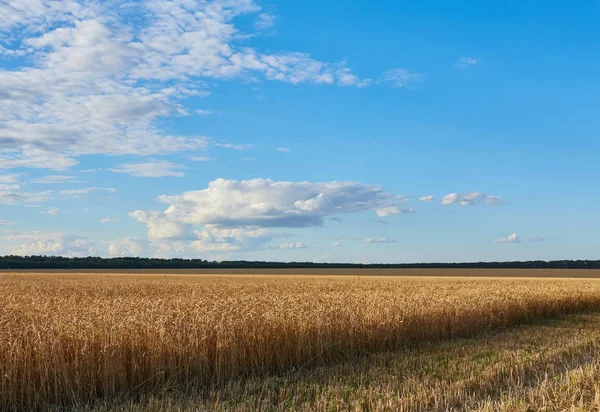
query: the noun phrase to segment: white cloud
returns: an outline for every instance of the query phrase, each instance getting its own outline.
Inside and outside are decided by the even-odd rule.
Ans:
[[[53,192],[52,191],[36,192],[19,192],[8,190],[4,190],[0,189],[0,205],[27,204],[31,204],[40,203],[45,201],[50,198]]]
[[[507,237],[503,238],[494,239],[493,242],[496,243],[515,243],[520,242],[520,240],[517,235],[516,233],[513,233]]]
[[[472,65],[475,65],[479,63],[479,60],[475,58],[466,56],[462,56],[459,60],[455,65],[456,67],[460,69],[464,69]]]
[[[276,150],[279,152],[283,152],[287,153],[291,152],[291,149],[290,148],[282,147],[278,147]]]
[[[14,223],[13,221],[7,220],[0,220],[0,225],[13,225]]]
[[[102,218],[100,221],[100,223],[104,224],[111,223],[118,223],[120,220],[116,218],[111,218],[105,217],[107,218]]]
[[[275,23],[277,17],[272,14],[266,13],[260,13],[255,20],[254,25],[254,27],[258,30],[262,31],[267,30],[273,27]]]
[[[59,213],[60,209],[55,207],[51,208],[46,211],[46,214],[54,216],[57,216]]]
[[[140,223],[145,223],[148,229],[148,234],[151,239],[193,239],[194,237],[193,225],[172,219],[171,220],[168,209],[166,213],[155,211],[144,211],[138,210],[130,213],[130,216]]]
[[[215,159],[216,158],[205,156],[189,156],[188,158],[191,160],[199,162],[207,162]]]
[[[41,184],[56,184],[77,183],[82,183],[75,176],[59,175],[47,175],[45,176],[31,180],[30,183]]]
[[[64,170],[69,168],[78,164],[77,160],[61,154],[50,151],[46,151],[38,149],[28,149],[17,154],[18,150],[7,151],[7,155],[0,154],[0,169],[8,169],[24,167],[32,168],[58,170]],[[0,141],[2,141],[2,134],[0,131]],[[0,120],[0,127],[3,125]]]
[[[196,233],[198,239],[190,243],[190,247],[201,252],[225,252],[255,250],[266,248],[266,244],[276,238],[284,237],[284,234],[267,229],[261,228],[224,228],[213,225],[205,225],[202,231]]]
[[[114,257],[135,256],[144,256],[148,255],[148,251],[150,243],[144,239],[133,237],[127,237],[127,238],[111,241],[108,247],[108,251],[109,255]]]
[[[340,242],[334,242],[332,245],[332,246],[337,248],[342,247],[343,247],[343,244]]]
[[[182,177],[186,175],[178,169],[184,169],[185,166],[166,161],[149,161],[151,162],[127,163],[118,165],[114,168],[109,170],[116,173],[124,173],[138,177],[147,177],[156,178],[169,176],[170,177]]]
[[[77,198],[90,193],[100,191],[113,193],[117,190],[113,188],[107,188],[97,187],[93,186],[95,187],[90,187],[78,189],[74,189],[60,190],[58,193],[61,195],[66,196],[73,197]]]
[[[0,235],[4,238],[5,245],[8,246],[11,254],[20,255],[50,255],[73,256],[86,256],[94,254],[94,243],[81,236],[64,232],[23,231],[0,231]]]
[[[441,202],[442,205],[449,205],[453,204],[458,203],[463,206],[473,205],[482,202],[489,205],[501,205],[503,202],[501,198],[497,196],[486,195],[486,194],[476,191],[475,191],[460,195],[457,193],[451,193],[445,196],[444,197]]]
[[[375,243],[397,243],[397,241],[391,240],[388,239],[384,237],[380,238],[374,238],[368,237],[363,240],[364,243],[372,244]]]
[[[198,109],[198,110],[193,111],[197,114],[203,116],[207,116],[212,115],[216,112],[209,110]]]
[[[149,238],[154,242],[169,240],[190,242],[188,246],[199,252],[254,250],[268,247],[267,243],[274,239],[294,235],[271,230],[271,228],[289,228],[321,226],[326,218],[345,213],[354,213],[363,211],[385,209],[405,200],[405,196],[400,196],[384,191],[381,187],[354,182],[333,182],[321,183],[299,182],[278,182],[262,179],[240,181],[219,179],[209,183],[208,188],[172,196],[160,196],[159,200],[168,205],[164,212],[137,210],[129,214],[137,221],[147,226]],[[391,208],[389,213],[396,212]]]
[[[239,151],[243,151],[248,150],[254,148],[254,145],[250,144],[238,144],[224,143],[217,142],[213,143],[213,146],[228,149]]]
[[[404,202],[406,198],[387,192],[377,185],[369,185],[356,182],[331,182],[321,183],[299,182],[279,182],[266,179],[257,179],[237,181],[233,180],[218,179],[209,183],[208,189],[186,192],[181,195],[169,196],[160,196],[159,200],[170,206],[161,216],[171,221],[193,224],[211,224],[232,227],[248,226],[271,227],[300,227],[319,226],[323,224],[323,219],[329,216],[373,210],[386,214],[403,213],[395,205],[400,202]]]
[[[399,87],[403,87],[411,83],[417,82],[423,80],[424,76],[422,74],[410,72],[410,71],[402,68],[398,68],[389,70],[383,73],[381,77],[380,82],[386,82],[391,83],[393,87],[397,88]]]
[[[16,191],[21,188],[21,184],[19,179],[21,175],[15,174],[6,174],[4,175],[0,175],[0,191],[5,192],[12,191]]]
[[[423,196],[418,199],[421,203],[422,202],[428,203],[433,201],[434,200],[434,196],[432,195],[426,195],[428,196]]]
[[[280,245],[281,250],[282,249],[300,249],[308,247],[302,242],[285,242]]]
[[[18,183],[20,175],[16,174],[3,174],[5,175],[0,175],[0,184],[11,184]]]
[[[339,234],[336,235],[336,239],[337,241],[346,240],[351,240],[349,241],[359,240],[355,237],[349,236],[343,236]]]
[[[369,79],[361,79],[351,72],[345,62],[329,63],[316,60],[306,53],[294,52],[267,54],[249,46],[246,40],[257,33],[242,34],[235,25],[236,17],[257,15],[256,26],[263,30],[275,20],[251,0],[214,1],[154,0],[118,5],[114,2],[59,0],[53,1],[24,0],[0,3],[0,56],[25,56],[24,63],[0,72],[0,168],[30,167],[63,170],[76,165],[78,156],[90,154],[148,156],[168,153],[204,150],[209,142],[205,137],[172,135],[161,127],[161,119],[190,114],[183,104],[185,97],[208,94],[207,87],[215,81],[237,79],[257,81],[267,80],[298,84],[330,84],[359,87],[369,85]]]
[[[401,214],[414,213],[417,211],[413,208],[400,208],[396,206],[387,206],[389,207],[380,208],[376,210],[376,212],[377,216],[382,217],[387,217],[391,215],[397,214]]]

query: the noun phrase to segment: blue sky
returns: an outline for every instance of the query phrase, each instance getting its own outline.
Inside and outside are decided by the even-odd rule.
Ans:
[[[136,1],[14,0],[0,4],[0,254],[25,254],[186,257],[214,259],[356,262],[407,262],[599,258],[598,182],[600,66],[598,54],[600,5],[594,1],[576,3],[527,1],[383,2],[286,2],[159,0]]]

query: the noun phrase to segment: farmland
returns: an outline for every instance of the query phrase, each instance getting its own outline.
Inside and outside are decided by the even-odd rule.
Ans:
[[[600,280],[589,279],[530,278],[468,277],[380,276],[325,276],[303,275],[244,275],[8,273],[0,274],[0,294],[4,299],[0,311],[0,410],[40,409],[75,406],[92,408],[169,409],[324,409],[445,409],[453,406],[483,409],[517,408],[537,399],[556,406],[576,402],[590,406],[596,397],[594,354],[599,345],[600,328],[595,311],[600,310]],[[551,318],[562,317],[550,325],[539,321]],[[564,388],[564,380],[582,384]],[[500,332],[514,325],[533,325]],[[549,340],[548,329],[559,338]]]

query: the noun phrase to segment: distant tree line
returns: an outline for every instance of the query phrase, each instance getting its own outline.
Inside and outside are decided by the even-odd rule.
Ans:
[[[199,259],[171,259],[124,257],[111,258],[91,257],[28,256],[16,256],[11,255],[0,257],[0,269],[127,269],[238,269],[319,268],[480,268],[484,269],[501,268],[546,269],[600,269],[600,260],[573,260],[492,262],[438,263],[409,263],[387,264],[320,263],[312,262],[277,262],[255,261],[211,261]]]

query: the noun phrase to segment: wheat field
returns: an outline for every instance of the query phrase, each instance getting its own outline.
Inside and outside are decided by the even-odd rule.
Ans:
[[[45,409],[49,407],[90,406],[97,400],[159,392],[166,387],[184,387],[192,382],[213,390],[237,379],[267,377],[357,358],[363,355],[452,338],[466,337],[481,332],[562,314],[600,309],[600,281],[591,279],[536,279],[328,276],[248,276],[84,274],[0,274],[0,410]]]

